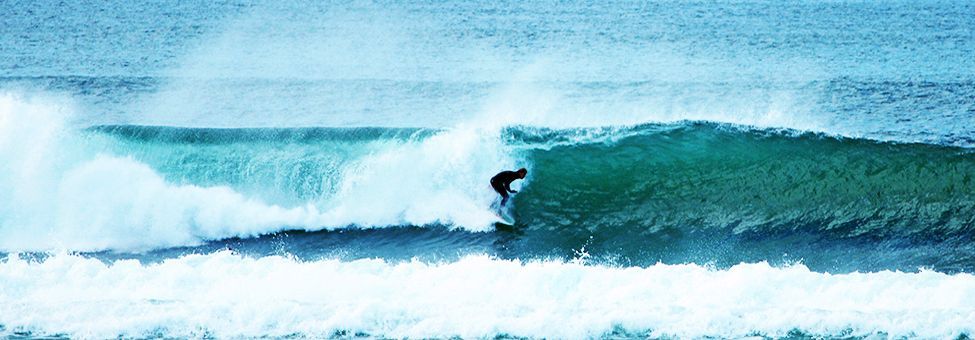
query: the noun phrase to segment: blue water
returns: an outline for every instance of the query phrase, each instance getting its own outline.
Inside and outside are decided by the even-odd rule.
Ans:
[[[19,337],[515,337],[548,338],[613,337],[969,337],[975,324],[975,213],[975,4],[966,1],[660,2],[330,2],[324,3],[167,1],[114,3],[13,1],[0,2],[0,193],[0,335]],[[515,217],[515,227],[500,226],[488,178],[503,169],[529,168],[506,214]]]

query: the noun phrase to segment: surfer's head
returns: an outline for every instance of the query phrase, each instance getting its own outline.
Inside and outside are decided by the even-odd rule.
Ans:
[[[523,179],[526,177],[527,173],[527,169],[523,168],[521,168],[517,170],[517,172],[520,176],[521,179]]]

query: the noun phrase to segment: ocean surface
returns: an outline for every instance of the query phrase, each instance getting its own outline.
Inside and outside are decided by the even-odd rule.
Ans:
[[[5,1],[0,2],[0,337],[13,338],[741,338],[971,338],[975,333],[975,6],[972,1],[549,1],[431,2],[365,1],[308,3],[284,1]],[[530,171],[505,211],[515,225],[498,225],[497,196],[487,182],[496,172],[522,167]]]

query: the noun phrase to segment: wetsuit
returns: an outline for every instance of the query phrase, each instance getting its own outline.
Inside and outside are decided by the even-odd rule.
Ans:
[[[504,206],[509,197],[509,192],[513,193],[517,191],[510,190],[510,183],[517,179],[521,179],[521,175],[519,173],[512,171],[503,171],[491,178],[490,182],[493,189],[502,196],[501,206]]]

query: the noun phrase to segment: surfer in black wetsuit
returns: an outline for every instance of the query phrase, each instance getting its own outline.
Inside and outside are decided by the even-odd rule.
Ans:
[[[502,199],[500,205],[504,206],[509,197],[508,193],[516,193],[517,191],[510,189],[510,183],[518,179],[523,179],[527,176],[527,171],[524,167],[516,171],[503,171],[491,178],[490,182],[493,189],[501,195]]]

